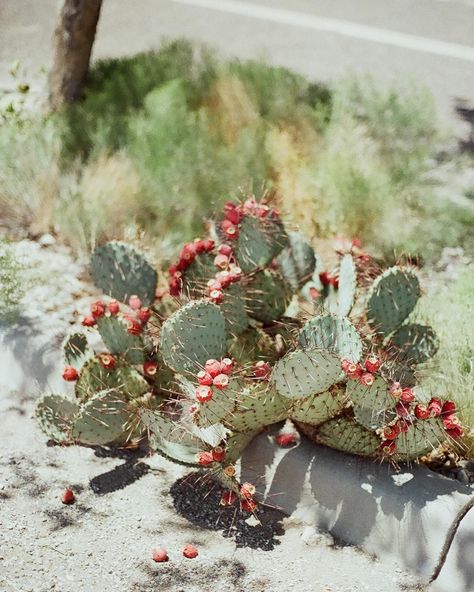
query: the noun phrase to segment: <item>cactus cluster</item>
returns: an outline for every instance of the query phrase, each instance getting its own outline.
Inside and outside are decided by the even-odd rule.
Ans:
[[[152,448],[177,463],[208,469],[224,486],[223,506],[239,500],[243,510],[255,510],[254,486],[237,482],[234,465],[253,437],[265,427],[288,419],[314,441],[349,453],[403,461],[417,458],[462,433],[453,402],[431,398],[416,385],[416,366],[436,354],[438,340],[431,327],[410,320],[421,293],[416,271],[407,266],[397,266],[383,271],[376,268],[369,256],[353,244],[339,253],[338,269],[330,273],[321,270],[321,261],[299,233],[287,232],[278,213],[269,203],[250,197],[241,203],[228,203],[210,231],[214,238],[198,239],[184,245],[177,261],[168,267],[169,293],[157,290],[158,274],[146,258],[132,247],[115,241],[98,248],[92,256],[92,278],[110,300],[94,302],[83,322],[84,332],[72,334],[64,344],[65,367],[63,378],[75,383],[75,399],[48,393],[38,403],[36,415],[42,430],[55,442],[127,446],[146,438]],[[104,348],[94,352],[89,345],[89,331],[98,331]]]

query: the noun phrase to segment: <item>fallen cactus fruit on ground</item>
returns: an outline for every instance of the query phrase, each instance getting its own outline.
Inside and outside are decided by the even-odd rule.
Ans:
[[[158,284],[164,274],[158,273],[142,254],[126,244],[112,242],[97,248],[92,257],[91,270],[96,284],[107,294],[103,301],[95,301],[82,323],[85,331],[72,334],[64,343],[65,380],[74,383],[74,399],[48,393],[39,400],[35,417],[49,439],[62,444],[133,446],[146,438],[151,448],[173,461],[206,471],[223,486],[221,505],[239,505],[243,511],[253,512],[258,508],[253,484],[239,484],[235,466],[246,445],[267,426],[286,421],[291,427],[282,431],[274,442],[282,447],[298,444],[297,430],[316,442],[349,453],[396,461],[414,460],[464,434],[453,402],[432,397],[417,385],[417,366],[432,358],[439,345],[433,329],[416,319],[416,306],[421,294],[418,276],[411,266],[395,266],[383,271],[355,244],[339,252],[339,264],[330,272],[320,270],[320,259],[300,234],[287,232],[278,212],[265,201],[249,197],[240,203],[228,203],[212,228],[212,237],[186,243],[168,270],[168,296]],[[89,345],[91,332],[98,332],[103,348],[95,352]]]

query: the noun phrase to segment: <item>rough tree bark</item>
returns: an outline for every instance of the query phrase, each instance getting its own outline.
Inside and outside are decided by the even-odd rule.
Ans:
[[[73,103],[82,97],[88,71],[90,58],[101,8],[102,0],[65,0],[53,37],[54,49],[54,64],[49,76],[49,105],[52,110],[57,110],[66,104]]]

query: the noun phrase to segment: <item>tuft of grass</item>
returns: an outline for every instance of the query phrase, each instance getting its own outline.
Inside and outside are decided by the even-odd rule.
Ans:
[[[466,455],[472,457],[474,453],[474,405],[472,400],[474,388],[474,268],[471,264],[457,279],[437,290],[427,294],[421,302],[422,312],[438,334],[440,341],[440,349],[433,361],[433,367],[423,380],[423,386],[435,396],[441,396],[454,400],[459,411],[459,415],[464,424],[469,427],[463,443],[467,446]]]
[[[18,317],[20,304],[27,288],[24,275],[25,267],[18,259],[15,255],[14,251],[10,245],[4,241],[0,241],[0,324],[11,324],[15,322]]]

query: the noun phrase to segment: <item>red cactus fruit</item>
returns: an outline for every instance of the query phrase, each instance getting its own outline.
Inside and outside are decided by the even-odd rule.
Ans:
[[[162,548],[153,548],[152,551],[152,560],[158,563],[163,562],[167,562],[169,559],[166,549]]]
[[[399,399],[401,398],[403,390],[399,382],[393,382],[389,389],[390,394],[394,397],[394,398]]]
[[[127,321],[127,332],[132,335],[140,335],[142,331],[143,327],[139,321],[128,316]]]
[[[239,282],[242,278],[242,269],[236,265],[232,264],[231,264],[229,268],[230,279],[231,283]]]
[[[243,510],[250,513],[255,511],[257,507],[257,502],[250,498],[241,501],[241,506],[242,510]]]
[[[222,446],[217,446],[211,450],[211,454],[214,461],[217,462],[221,462],[224,460],[225,456],[225,450]]]
[[[218,253],[225,256],[229,258],[232,256],[233,251],[231,246],[226,244],[221,244],[218,248]]]
[[[224,295],[222,291],[222,290],[215,289],[210,291],[209,297],[212,302],[216,304],[218,304],[222,303]]]
[[[222,493],[222,495],[220,501],[220,505],[225,506],[230,506],[234,504],[237,501],[238,497],[233,491],[227,490]]]
[[[410,413],[409,409],[404,403],[400,402],[396,404],[395,408],[396,412],[399,417],[405,418],[409,417]]]
[[[75,381],[78,379],[79,375],[77,371],[73,366],[67,365],[66,365],[63,370],[62,376],[64,380],[68,381],[70,382]]]
[[[361,248],[362,246],[362,242],[358,237],[354,237],[351,242],[352,247]]]
[[[88,327],[92,327],[96,325],[96,320],[94,317],[90,316],[86,316],[82,321],[82,326]]]
[[[447,400],[449,401],[445,401],[442,407],[442,415],[451,415],[456,412],[456,406],[454,402],[455,401]]]
[[[158,370],[158,365],[156,362],[149,360],[145,361],[143,368],[144,374],[151,377],[155,376]]]
[[[408,403],[414,401],[415,397],[415,395],[412,389],[408,387],[406,387],[402,389],[402,391],[400,399],[403,401]]]
[[[112,355],[107,353],[104,353],[99,355],[99,361],[102,366],[106,369],[109,370],[113,370],[115,367],[117,362],[116,358]]]
[[[236,471],[234,466],[233,465],[229,465],[224,468],[224,474],[228,477],[232,477],[234,476]]]
[[[232,372],[233,368],[233,361],[229,358],[223,358],[220,363],[220,369],[221,373],[225,374],[229,374]]]
[[[386,440],[381,443],[380,448],[380,449],[384,455],[392,455],[396,452],[396,448],[397,448],[395,440]]]
[[[207,372],[203,370],[203,371],[198,372],[197,377],[198,382],[200,385],[207,386],[211,386],[213,382],[213,379],[211,375]]]
[[[312,300],[316,300],[320,297],[320,293],[318,289],[315,287],[313,286],[309,288],[309,294]]]
[[[203,241],[204,251],[208,253],[209,252],[211,252],[214,248],[215,244],[214,240],[210,239],[204,239]]]
[[[360,377],[360,383],[365,386],[368,387],[372,386],[375,380],[373,374],[366,372],[367,373],[363,373]]]
[[[197,238],[195,239],[194,240],[194,246],[196,254],[200,254],[204,252],[205,251],[205,247],[203,239]]]
[[[431,414],[426,405],[418,404],[415,406],[414,413],[416,418],[421,420],[425,420],[429,418],[430,418]]]
[[[60,501],[64,504],[69,505],[75,502],[75,496],[73,491],[71,488],[67,488],[61,493],[60,497]]]
[[[244,210],[252,211],[253,210],[258,207],[259,204],[255,198],[251,197],[246,200],[243,205]]]
[[[92,316],[96,319],[101,317],[105,314],[106,308],[104,302],[100,301],[96,301],[91,304],[90,307],[91,312]]]
[[[381,365],[381,360],[374,355],[369,355],[365,362],[365,367],[367,371],[368,372],[372,373],[376,373],[379,369]]]
[[[240,492],[242,496],[246,499],[249,499],[253,497],[256,491],[255,487],[252,483],[246,482],[241,485]]]
[[[227,202],[224,206],[224,212],[225,218],[235,225],[238,225],[241,221],[244,215],[241,207],[236,204],[231,202]]]
[[[279,446],[284,448],[294,446],[297,442],[297,438],[295,433],[281,433],[283,434],[278,434],[275,439],[276,444]]]
[[[137,315],[138,319],[144,324],[146,324],[149,320],[151,316],[151,310],[147,307],[143,307],[138,310]]]
[[[329,272],[328,271],[324,271],[319,273],[319,278],[323,286],[329,286],[331,283],[331,276]]]
[[[458,424],[450,424],[450,426],[449,427],[445,425],[446,433],[447,431],[448,436],[454,439],[458,439],[464,435],[464,432],[462,426]]]
[[[193,559],[197,557],[199,553],[197,549],[193,545],[189,544],[184,547],[182,552],[184,557],[191,559]]]
[[[363,374],[363,370],[360,364],[356,363],[349,362],[349,364],[345,364],[346,360],[343,360],[343,369],[346,374],[349,378],[355,379],[359,379],[362,375]]]
[[[239,234],[238,227],[235,225],[229,220],[226,219],[221,222],[221,227],[224,232],[226,236],[229,240],[234,240],[239,237],[238,236]]]
[[[399,419],[395,425],[396,425],[400,433],[405,433],[408,431],[409,425],[408,421],[407,421],[403,418],[404,419]]]
[[[259,204],[259,205],[255,210],[256,216],[262,219],[263,219],[267,217],[271,211],[269,206],[265,204]]]
[[[383,431],[383,436],[385,440],[394,440],[400,433],[400,427],[398,423],[393,426],[387,426]]]
[[[130,307],[134,310],[138,310],[142,307],[142,302],[138,295],[131,295],[128,302]]]
[[[183,247],[180,253],[179,257],[180,261],[186,262],[187,266],[192,263],[196,257],[197,251],[195,243],[186,243]]]
[[[205,371],[209,373],[213,379],[215,377],[221,373],[221,364],[218,360],[212,359],[208,359],[210,360],[207,360],[204,367]]]
[[[440,415],[442,411],[442,407],[443,407],[441,400],[437,398],[432,398],[429,402],[428,407],[431,417],[435,417]]]
[[[222,285],[220,279],[219,279],[215,277],[215,278],[210,279],[207,283],[208,294],[209,293],[213,290],[221,290],[223,286]],[[216,274],[219,275],[221,274]]]
[[[229,384],[229,376],[226,374],[222,374],[222,373],[213,378],[213,384],[217,389],[221,390],[226,388]]]
[[[220,269],[226,269],[229,265],[230,262],[228,257],[226,255],[218,254],[214,259],[214,265]]]
[[[215,462],[213,456],[210,452],[204,451],[203,452],[199,452],[196,456],[198,464],[201,466],[207,466]]]
[[[212,389],[209,386],[201,385],[195,388],[195,397],[198,402],[203,403],[210,401],[212,399],[213,395]]]
[[[111,315],[116,315],[120,310],[120,306],[117,300],[113,299],[115,300],[111,300],[108,304],[108,309]]]
[[[182,282],[181,277],[175,275],[170,278],[169,285],[169,291],[171,296],[175,296],[175,297],[180,295],[182,288]]]
[[[331,274],[329,277],[329,283],[336,289],[338,289],[339,285],[339,276],[335,274]]]
[[[271,367],[269,363],[265,361],[261,360],[254,365],[253,370],[254,376],[259,379],[265,379],[270,375],[271,371]]]
[[[233,278],[231,272],[228,270],[224,270],[217,272],[215,278],[207,283],[215,286],[219,285],[219,289],[224,289],[228,287],[232,282]]]

